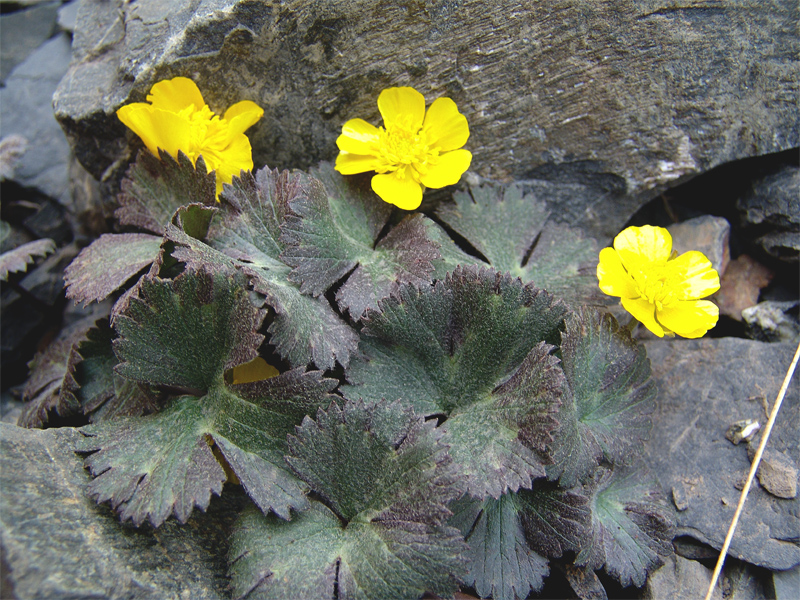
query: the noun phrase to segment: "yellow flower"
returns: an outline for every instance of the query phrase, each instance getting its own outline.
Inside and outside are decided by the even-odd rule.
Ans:
[[[244,132],[261,118],[264,110],[251,101],[241,101],[228,108],[222,118],[214,114],[204,101],[201,93],[193,81],[183,76],[155,83],[146,99],[149,103],[135,103],[123,106],[117,112],[118,118],[143,140],[150,152],[157,156],[159,147],[176,159],[179,149],[196,164],[197,158],[202,155],[208,171],[216,170],[216,192],[218,197],[224,183],[230,183],[234,175],[238,176],[241,170],[252,170],[253,166],[251,145]]]
[[[376,127],[361,119],[353,119],[346,122],[336,143],[340,151],[336,161],[336,170],[345,175],[374,171],[378,173],[371,180],[372,189],[385,201],[406,210],[419,208],[425,187],[440,188],[457,183],[464,172],[469,168],[472,156],[470,152],[461,148],[470,137],[467,119],[459,112],[455,102],[448,98],[439,98],[433,102],[426,113],[424,96],[409,86],[385,89],[378,97],[378,105],[385,127]]]
[[[668,231],[660,226],[628,227],[614,239],[613,248],[605,248],[600,253],[597,275],[600,289],[608,295],[620,297],[622,306],[658,337],[677,335],[688,338],[699,338],[716,325],[719,312],[718,307],[710,301],[700,299],[715,293],[720,287],[719,275],[705,255],[697,251],[689,251],[679,256],[672,249],[672,240]]]

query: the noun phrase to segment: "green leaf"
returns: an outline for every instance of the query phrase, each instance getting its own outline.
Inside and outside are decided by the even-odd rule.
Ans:
[[[128,171],[121,184],[121,192],[118,198],[120,205],[115,214],[121,225],[131,225],[161,235],[179,207],[193,203],[214,206],[216,197],[216,183],[215,174],[207,172],[203,158],[199,157],[195,166],[185,154],[179,151],[177,161],[161,149],[157,158],[147,150],[142,150]]]
[[[656,386],[650,378],[650,366],[643,347],[632,340],[629,333],[618,325],[612,316],[585,308],[568,318],[561,345],[562,364],[568,385],[561,414],[559,431],[555,434],[552,448],[555,465],[548,467],[548,478],[558,478],[563,486],[570,487],[591,474],[602,459],[613,464],[630,462],[649,435],[651,424],[649,416],[655,409]]]
[[[67,373],[64,379],[64,393],[69,394],[88,416],[93,423],[125,416],[137,416],[154,411],[157,407],[155,401],[142,385],[126,380],[115,373],[114,368],[119,363],[113,351],[112,343],[116,336],[114,331],[109,327],[108,320],[104,319],[86,333],[86,338],[72,349],[67,366]]]
[[[530,549],[526,540],[520,516],[521,507],[516,493],[506,493],[498,499],[490,498],[479,500],[466,496],[450,505],[453,515],[449,523],[459,528],[469,545],[466,584],[474,588],[483,599],[490,596],[495,600],[506,600],[525,599],[531,591],[538,592],[543,586],[543,581],[549,571],[548,560]]]
[[[7,281],[9,273],[20,272],[27,271],[28,265],[33,263],[36,256],[42,257],[55,251],[56,245],[52,239],[41,239],[23,244],[11,250],[0,255],[0,281]]]
[[[80,450],[93,453],[86,458],[86,465],[96,477],[89,485],[89,492],[99,502],[109,501],[120,513],[123,520],[132,519],[137,526],[148,519],[156,527],[172,514],[184,523],[195,506],[205,509],[212,493],[219,494],[226,476],[212,449],[212,444],[239,480],[250,497],[263,512],[271,510],[283,518],[289,518],[290,510],[306,507],[305,487],[289,470],[285,463],[286,437],[304,416],[328,405],[333,397],[329,394],[336,381],[322,378],[321,372],[303,373],[303,369],[296,369],[264,381],[227,387],[219,384],[203,397],[185,396],[169,401],[161,411],[144,417],[119,419],[86,427],[81,430],[87,437]]]
[[[304,194],[298,194],[290,203],[291,213],[282,225],[284,248],[282,259],[293,268],[290,278],[300,284],[302,292],[319,296],[353,270],[336,294],[341,311],[347,310],[355,320],[361,319],[367,308],[376,308],[378,300],[388,296],[396,290],[399,283],[428,283],[434,270],[433,261],[441,258],[437,244],[428,237],[427,218],[420,214],[408,216],[379,241],[378,237],[392,212],[387,203],[377,202],[370,190],[358,186],[334,171],[332,165],[324,163],[303,181]]]
[[[162,241],[160,237],[144,234],[126,233],[124,234],[104,234],[81,252],[66,269],[64,277],[67,288],[67,297],[86,304],[104,299],[120,288],[130,279],[157,259]]]
[[[253,305],[249,297],[245,277],[236,271],[211,270],[206,267],[196,271],[187,271],[172,281],[151,277],[142,280],[137,296],[131,299],[126,309],[115,318],[115,326],[120,336],[114,343],[114,349],[121,362],[115,370],[124,377],[146,384],[177,387],[186,390],[205,391],[221,380],[225,370],[254,359],[263,338],[257,331],[264,317],[264,312]]]
[[[550,440],[549,431],[554,428],[564,378],[545,342],[555,342],[566,308],[545,292],[488,269],[458,268],[444,280],[420,289],[411,285],[402,285],[396,297],[381,302],[381,312],[369,313],[361,346],[363,357],[353,361],[345,374],[351,385],[343,388],[345,396],[373,401],[402,399],[413,404],[418,412],[428,415],[445,414],[448,418],[443,427],[453,457],[467,476],[467,488],[471,494],[482,499],[488,493],[498,498],[504,491],[530,485],[531,478],[545,474],[541,454]]]
[[[509,273],[576,304],[599,296],[595,272],[598,256],[596,241],[586,237],[580,230],[546,222],[550,215],[545,203],[533,194],[524,194],[522,184],[514,184],[504,187],[489,185],[470,187],[468,191],[456,191],[453,196],[454,204],[443,204],[436,211],[437,216],[478,250],[496,270]]]
[[[49,412],[54,410],[62,417],[70,416],[79,411],[80,407],[71,395],[62,393],[63,383],[68,370],[68,364],[73,347],[86,331],[82,330],[71,335],[51,342],[45,350],[36,354],[28,364],[30,375],[23,389],[23,399],[26,403],[23,407],[19,420],[19,426],[33,428],[42,427],[49,419]]]
[[[624,586],[633,584],[640,588],[645,582],[647,573],[663,563],[662,558],[671,554],[674,527],[658,484],[650,477],[642,463],[632,467],[616,468],[612,471],[602,468],[590,484],[592,511],[592,534],[576,558],[575,564],[597,570],[604,566],[606,571]]]
[[[262,169],[254,175],[245,172],[241,179],[235,177],[231,186],[226,187],[223,193],[223,208],[213,221],[208,235],[209,245],[235,260],[236,265],[252,279],[255,291],[265,295],[268,303],[277,314],[269,329],[271,340],[283,358],[296,366],[314,363],[318,368],[332,369],[336,361],[346,366],[357,347],[358,334],[339,317],[324,298],[315,298],[302,294],[299,287],[289,281],[290,267],[281,261],[280,254],[284,247],[280,239],[280,225],[287,210],[287,202],[302,192],[298,177],[288,173]],[[192,260],[191,254],[182,254],[180,260]]]
[[[251,511],[243,516],[234,533],[230,553],[234,595],[240,598],[256,590],[260,598],[418,598],[425,590],[450,596],[456,589],[454,577],[461,573],[465,545],[457,530],[444,524],[450,514],[445,505],[460,494],[456,474],[433,422],[426,422],[400,403],[373,405],[349,402],[341,409],[333,403],[328,412],[318,411],[316,422],[307,417],[290,440],[289,465],[326,502],[310,501],[310,509],[302,512],[286,523]]]
[[[530,547],[538,553],[549,558],[559,558],[567,551],[576,551],[582,548],[591,526],[591,511],[586,497],[578,487],[568,491],[559,487],[554,483],[540,480],[530,489],[520,490],[518,494],[518,502],[522,509],[522,523]]]

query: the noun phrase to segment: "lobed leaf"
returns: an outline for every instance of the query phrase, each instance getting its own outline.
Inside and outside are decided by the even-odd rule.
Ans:
[[[71,395],[62,393],[63,383],[68,370],[68,364],[73,346],[85,331],[79,331],[73,335],[53,341],[45,350],[36,354],[28,364],[30,375],[23,389],[22,397],[25,402],[18,423],[21,427],[36,428],[42,427],[49,419],[49,412],[55,410],[62,418],[75,414],[80,408]]]
[[[530,489],[521,490],[518,494],[518,502],[521,507],[521,518],[528,542],[533,550],[546,557],[559,558],[567,551],[577,551],[582,547],[590,529],[592,517],[587,497],[581,493],[579,489],[566,490],[551,482],[539,481]]]
[[[558,478],[563,486],[570,487],[592,474],[602,458],[613,464],[630,462],[649,435],[651,424],[649,416],[655,408],[656,387],[650,376],[650,366],[643,347],[631,339],[630,334],[622,329],[611,315],[603,315],[590,309],[582,309],[568,318],[561,345],[562,363],[568,388],[564,398],[564,407],[560,416],[561,423],[552,447],[554,464],[547,469],[550,480]]]
[[[544,475],[545,451],[560,402],[563,376],[544,341],[554,341],[566,309],[545,292],[493,271],[459,267],[453,274],[429,287],[401,286],[397,297],[381,301],[381,311],[369,313],[361,346],[363,357],[353,361],[345,374],[351,385],[343,387],[344,396],[372,401],[403,399],[413,404],[416,410],[427,415],[443,414],[449,417],[442,427],[454,458],[467,476],[467,490],[480,499],[488,493],[498,498],[504,491],[530,485],[532,478]]]
[[[399,403],[372,405],[348,402],[341,409],[333,403],[327,412],[319,410],[316,421],[306,418],[290,441],[289,465],[325,501],[310,500],[310,507],[286,523],[251,511],[244,515],[235,529],[230,554],[234,596],[269,598],[302,597],[327,598],[417,598],[425,591],[449,595],[456,590],[454,577],[463,567],[462,553],[467,549],[457,530],[444,524],[450,514],[445,504],[461,494],[453,467],[433,422],[427,422]]]
[[[473,186],[467,191],[456,191],[453,196],[453,204],[442,204],[436,211],[437,216],[478,250],[493,268],[512,275],[575,303],[580,303],[599,296],[594,268],[597,262],[597,249],[595,240],[585,237],[580,230],[547,222],[550,215],[545,203],[533,194],[525,194],[521,183],[502,187],[493,185]]]
[[[256,291],[266,296],[268,304],[275,310],[276,316],[268,331],[272,334],[271,341],[286,360],[296,366],[314,363],[320,368],[333,368],[336,361],[346,366],[357,347],[358,334],[336,314],[324,298],[313,298],[301,293],[299,287],[289,281],[290,267],[281,261],[280,254],[284,247],[280,237],[280,225],[286,214],[288,202],[302,192],[298,177],[288,173],[262,169],[254,175],[245,172],[241,178],[235,178],[222,194],[223,208],[214,220],[208,234],[208,244],[233,260],[233,264],[251,278]],[[184,240],[180,243],[196,252],[174,255],[190,263],[205,260],[209,247]],[[173,239],[177,238],[174,228],[167,233]],[[202,260],[194,255],[200,253]]]
[[[365,186],[359,186],[338,174],[329,163],[323,163],[302,181],[304,193],[293,198],[289,204],[291,211],[282,226],[282,240],[286,246],[281,257],[293,269],[289,279],[298,283],[302,292],[319,296],[352,271],[337,293],[336,298],[342,311],[347,310],[354,319],[361,320],[367,308],[377,308],[377,301],[395,291],[399,283],[428,283],[434,270],[433,261],[440,259],[439,244],[430,239],[425,217],[419,214],[408,216],[382,239],[377,241],[391,213],[391,208],[387,203],[375,202],[374,196]]]
[[[121,362],[115,369],[122,376],[138,382],[162,386],[171,386],[188,390],[206,391],[221,380],[225,370],[253,359],[264,337],[257,333],[265,313],[253,305],[249,297],[245,277],[236,271],[226,271],[210,266],[194,271],[187,271],[174,280],[162,280],[153,276],[143,280],[136,296],[131,298],[127,307],[115,317],[115,326],[120,336],[114,343],[114,349]]]
[[[86,304],[104,299],[123,286],[129,280],[156,260],[160,251],[162,241],[160,237],[136,233],[103,234],[89,246],[83,249],[66,269],[64,276],[67,289],[67,297]]]
[[[28,242],[0,255],[0,281],[7,281],[10,273],[27,271],[28,265],[34,262],[35,257],[43,257],[55,251],[56,245],[52,239],[47,238]]]
[[[521,506],[516,493],[506,493],[498,499],[488,498],[481,500],[465,496],[449,506],[454,513],[449,523],[459,528],[469,544],[466,584],[474,588],[482,599],[491,596],[495,600],[524,600],[530,593],[540,591],[549,570],[547,559],[530,549],[526,540],[520,515]]]
[[[304,373],[302,369],[295,369],[271,379],[227,387],[219,383],[203,397],[185,396],[171,400],[160,412],[137,418],[123,418],[82,428],[86,439],[79,450],[91,453],[85,461],[95,478],[89,485],[89,493],[99,502],[110,501],[123,520],[132,519],[137,526],[147,519],[156,527],[172,514],[184,523],[195,506],[206,509],[212,493],[219,494],[226,477],[212,446],[235,475],[256,505],[264,512],[272,510],[282,518],[289,518],[290,510],[306,507],[305,486],[290,471],[284,461],[287,436],[305,415],[329,404],[336,381],[322,378],[321,372]]]
[[[662,558],[671,554],[674,526],[667,510],[658,483],[651,479],[642,463],[630,467],[601,470],[590,484],[592,512],[592,534],[576,557],[577,565],[597,570],[602,567],[624,586],[633,584],[640,588],[645,582],[647,573],[663,563]]]
[[[161,235],[179,207],[194,203],[210,206],[215,205],[216,191],[216,178],[213,172],[209,173],[202,158],[198,158],[195,166],[184,153],[179,151],[177,160],[161,149],[158,158],[146,150],[141,150],[121,184],[121,192],[118,197],[120,207],[116,210],[115,215],[121,225],[131,225]]]

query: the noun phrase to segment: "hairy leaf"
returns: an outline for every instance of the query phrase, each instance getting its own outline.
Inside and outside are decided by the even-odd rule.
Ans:
[[[156,260],[161,248],[161,238],[146,234],[127,233],[123,234],[104,234],[89,246],[84,248],[67,268],[64,275],[67,288],[67,297],[86,304],[104,299],[120,288],[130,279]]]
[[[546,222],[549,215],[545,202],[530,194],[525,194],[520,183],[504,187],[489,185],[470,187],[469,191],[458,191],[453,194],[454,204],[443,204],[436,211],[437,216],[465,239],[486,258],[490,265],[499,271],[511,274],[572,302],[579,302],[597,296],[597,283],[594,268],[597,262],[596,241],[585,237],[580,230]]]
[[[549,573],[548,560],[530,549],[526,540],[520,516],[521,509],[517,493],[506,493],[498,499],[489,498],[481,500],[465,496],[449,506],[454,513],[449,523],[459,528],[469,545],[466,584],[473,587],[483,599],[490,596],[495,600],[524,600],[530,592],[542,590],[544,577]]]
[[[672,553],[673,524],[667,510],[658,484],[650,476],[643,464],[638,464],[631,467],[616,467],[613,472],[603,468],[590,485],[592,510],[592,534],[576,558],[576,564],[596,570],[604,566],[606,571],[624,586],[633,585],[640,587],[644,584],[648,572],[663,563],[662,558]]]
[[[137,416],[154,411],[157,407],[155,401],[145,388],[138,383],[124,379],[115,373],[114,368],[119,363],[113,351],[112,342],[116,335],[109,325],[108,320],[104,319],[86,333],[86,338],[72,348],[68,363],[67,373],[64,379],[64,393],[69,394],[93,423],[125,416]]]
[[[230,553],[234,595],[268,598],[302,597],[325,598],[417,598],[425,591],[449,595],[456,589],[454,577],[462,571],[465,546],[457,530],[444,524],[450,514],[445,505],[460,494],[454,469],[433,422],[426,422],[400,403],[370,405],[348,402],[341,410],[333,403],[328,412],[318,411],[316,422],[307,417],[290,440],[289,465],[326,503],[312,500],[310,508],[286,522],[252,512],[245,514],[235,530]]]
[[[547,468],[549,479],[559,478],[563,486],[570,487],[591,474],[602,458],[611,463],[628,463],[649,436],[651,425],[649,417],[655,407],[656,386],[650,378],[650,366],[643,347],[632,340],[628,332],[620,328],[614,318],[589,309],[583,309],[568,318],[561,345],[563,367],[568,387],[560,417],[561,425],[558,433],[554,434],[553,453],[555,464]]]
[[[128,306],[114,321],[120,337],[114,341],[114,349],[121,361],[116,369],[119,374],[129,379],[154,385],[179,387],[186,390],[205,391],[222,379],[225,370],[253,359],[264,337],[257,332],[265,313],[252,305],[244,276],[234,271],[212,270],[205,267],[197,271],[187,271],[174,280],[151,278],[143,280],[136,297],[132,298]]]
[[[52,239],[41,239],[23,244],[11,250],[0,255],[0,281],[7,281],[9,273],[19,272],[23,272],[27,270],[29,264],[33,264],[35,256],[42,257],[55,251],[56,245]]]
[[[591,513],[587,498],[578,489],[566,490],[558,487],[553,483],[540,480],[530,489],[521,490],[518,494],[518,502],[522,510],[521,515],[523,527],[530,547],[538,553],[549,558],[560,558],[565,551],[578,550],[582,545],[591,528]]]
[[[37,353],[28,364],[30,376],[23,389],[23,399],[26,403],[19,418],[19,426],[33,428],[42,427],[49,419],[49,412],[53,410],[62,417],[69,416],[79,411],[79,406],[71,395],[62,393],[64,378],[67,373],[70,354],[74,345],[85,331],[80,331],[74,335],[53,341],[44,351]]]
[[[397,289],[398,283],[427,283],[434,269],[433,261],[441,258],[437,244],[428,237],[427,218],[420,214],[408,216],[375,245],[377,239],[392,212],[388,204],[375,201],[373,194],[366,189],[353,184],[332,169],[332,165],[324,163],[303,181],[304,194],[298,194],[290,203],[291,213],[282,225],[284,248],[282,259],[293,268],[290,278],[301,285],[301,291],[318,297],[347,274],[353,271],[338,291],[336,297],[341,310],[347,310],[354,319],[360,320],[367,308],[376,308],[378,300],[389,295]]]
[[[120,205],[115,214],[121,225],[131,225],[161,235],[178,208],[185,205],[196,203],[212,206],[215,204],[216,190],[216,181],[214,173],[207,173],[205,162],[199,157],[195,166],[183,152],[179,152],[177,161],[161,149],[157,158],[146,150],[142,150],[128,171],[121,184],[121,192],[118,198]]]
[[[429,287],[401,286],[397,297],[382,301],[380,312],[369,313],[361,346],[364,357],[354,361],[345,374],[352,385],[343,388],[345,396],[373,401],[402,399],[413,404],[416,410],[427,415],[442,414],[449,416],[443,427],[453,457],[468,476],[468,491],[480,499],[488,493],[498,498],[504,491],[530,485],[531,478],[544,475],[542,453],[557,422],[553,418],[560,403],[563,376],[544,341],[555,341],[566,309],[545,292],[493,271],[459,267],[453,274]]]
[[[358,334],[336,314],[324,298],[315,298],[302,294],[299,287],[288,280],[291,268],[281,261],[280,254],[284,247],[280,239],[280,225],[286,213],[288,201],[302,193],[299,178],[288,173],[262,169],[253,176],[246,172],[223,191],[223,209],[213,221],[208,234],[209,244],[235,261],[235,265],[251,278],[256,291],[266,296],[268,304],[275,310],[276,316],[268,331],[272,334],[271,341],[283,357],[293,365],[304,365],[312,362],[320,368],[331,369],[336,361],[346,366],[357,347]],[[183,253],[179,260],[192,261],[192,253]],[[198,244],[183,242],[186,246],[196,250]],[[174,238],[175,232],[167,233]]]
[[[156,527],[172,514],[184,522],[195,506],[205,509],[212,493],[219,494],[226,476],[212,449],[214,445],[255,503],[264,513],[270,510],[287,519],[291,509],[306,507],[304,487],[285,465],[286,437],[305,415],[329,404],[335,381],[322,378],[320,372],[303,373],[300,368],[268,380],[228,387],[218,384],[204,397],[186,396],[171,400],[160,412],[137,418],[123,418],[86,427],[82,430],[87,437],[80,450],[93,453],[86,458],[86,465],[96,477],[90,484],[89,492],[99,502],[109,501],[120,513],[123,520],[131,518],[137,525],[148,519]]]

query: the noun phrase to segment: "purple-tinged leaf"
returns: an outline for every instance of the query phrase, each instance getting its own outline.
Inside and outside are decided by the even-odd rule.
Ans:
[[[484,500],[475,499],[466,495],[450,505],[453,515],[449,522],[460,529],[469,545],[466,584],[474,588],[482,599],[491,596],[495,600],[525,600],[531,591],[540,591],[549,571],[548,560],[530,549],[526,540],[520,515],[521,509],[517,493],[506,493],[498,499],[488,498]]]
[[[612,316],[600,314],[590,309],[583,309],[568,318],[561,345],[562,364],[568,385],[561,414],[559,432],[555,434],[552,449],[555,464],[548,468],[548,478],[558,478],[563,486],[572,486],[591,474],[602,459],[613,464],[630,462],[647,438],[651,427],[650,415],[655,408],[656,387],[650,378],[650,366],[643,347],[632,340],[629,333],[620,327]]]
[[[203,158],[199,157],[195,166],[185,154],[179,151],[177,160],[162,150],[159,159],[146,150],[142,150],[122,181],[120,194],[118,198],[120,206],[114,213],[120,224],[134,226],[161,235],[179,207],[197,203],[209,206],[215,205],[216,191],[215,173],[207,173]]]
[[[79,412],[80,407],[70,394],[62,393],[64,378],[67,373],[70,356],[73,347],[86,330],[82,330],[71,336],[53,341],[45,350],[35,355],[28,365],[31,374],[23,389],[23,399],[26,403],[19,419],[19,426],[38,429],[48,422],[49,412],[55,410],[60,416],[65,417]]]
[[[417,598],[425,591],[448,596],[456,590],[454,577],[461,573],[466,546],[457,530],[444,524],[450,514],[445,504],[461,494],[455,472],[434,423],[425,421],[399,403],[372,405],[348,402],[341,410],[333,403],[327,412],[319,410],[316,421],[307,418],[290,439],[289,465],[328,505],[312,499],[309,508],[287,522],[251,511],[243,516],[235,530],[229,555],[235,598],[254,594],[263,598],[309,597],[322,598]]]
[[[560,558],[565,551],[576,551],[581,548],[591,529],[591,514],[587,498],[581,493],[579,488],[568,490],[563,489],[550,482],[539,480],[534,485],[532,489],[520,490],[517,500],[521,508],[522,523],[530,547],[538,553],[549,558]]]
[[[162,239],[148,234],[127,233],[123,234],[104,234],[90,245],[82,250],[65,271],[65,282],[67,286],[67,297],[86,304],[104,299],[123,286],[129,280],[156,260],[160,250]]]
[[[641,587],[645,582],[647,573],[663,563],[662,558],[671,554],[674,527],[659,486],[650,476],[643,464],[638,464],[631,467],[617,467],[612,471],[601,469],[589,486],[592,510],[592,535],[584,544],[575,561],[577,565],[597,570],[602,567],[625,587],[632,584]]]
[[[23,244],[11,250],[0,255],[0,281],[7,281],[10,273],[26,271],[29,264],[33,263],[35,257],[43,257],[55,251],[56,245],[52,239],[41,239]]]

